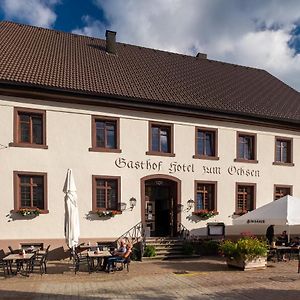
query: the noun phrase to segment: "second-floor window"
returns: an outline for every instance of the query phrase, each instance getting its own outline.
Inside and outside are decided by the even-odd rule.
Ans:
[[[237,135],[237,157],[236,161],[255,162],[256,162],[256,135],[254,134],[242,133],[238,132]]]
[[[254,184],[240,184],[238,183],[236,187],[237,191],[236,202],[236,213],[240,214],[241,213],[245,213],[254,209],[255,209],[255,201],[256,185]]]
[[[216,183],[214,182],[206,182],[196,181],[195,184],[195,200],[196,198],[195,205],[195,211],[204,210],[212,211],[216,209]]]
[[[196,158],[213,159],[217,159],[217,130],[213,129],[200,128],[196,128],[196,152],[194,157]]]
[[[121,152],[119,148],[119,139],[120,141],[119,132],[119,118],[108,118],[92,116],[92,148],[89,149],[92,151]]]
[[[38,147],[47,148],[46,143],[46,112],[42,110],[29,109],[25,108],[15,108],[14,137],[14,142],[10,144],[11,146],[34,147]]]
[[[275,165],[276,163],[283,164],[291,164],[292,162],[292,139],[286,138],[276,137],[275,140]]]
[[[93,211],[100,210],[119,210],[120,196],[120,177],[95,176],[93,176]]]
[[[161,155],[165,155],[174,156],[173,151],[173,126],[172,124],[160,123],[149,122],[149,150],[146,154]]]

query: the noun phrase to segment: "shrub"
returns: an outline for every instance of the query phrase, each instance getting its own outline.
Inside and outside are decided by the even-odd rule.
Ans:
[[[193,244],[188,242],[187,242],[183,244],[183,248],[182,251],[184,255],[193,255],[195,252],[195,248]]]
[[[201,255],[218,255],[219,247],[219,242],[217,241],[209,240],[205,240],[207,241],[203,241],[203,242],[199,247],[199,251]]]
[[[146,245],[144,251],[144,257],[152,257],[156,256],[156,250],[154,246],[152,245]]]
[[[244,237],[235,242],[234,242],[227,240],[223,242],[220,246],[220,249],[224,256],[228,258],[233,258],[245,260],[251,260],[260,256],[267,256],[268,244],[264,241],[262,241],[255,238],[248,237]]]

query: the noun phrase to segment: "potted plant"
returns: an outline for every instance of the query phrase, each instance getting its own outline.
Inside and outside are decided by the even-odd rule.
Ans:
[[[236,267],[240,268],[244,270],[255,269],[262,269],[266,268],[268,246],[266,242],[252,237],[241,237],[238,241],[234,242],[229,240],[224,241],[220,246],[221,253],[226,257],[228,267],[229,266]]]
[[[198,210],[194,212],[193,211],[193,215],[197,216],[202,219],[208,219],[217,215],[218,215],[218,212],[216,210],[212,210],[202,209],[203,210]]]
[[[20,208],[20,209],[16,211],[16,212],[22,216],[38,216],[40,214],[40,210],[38,208],[32,209],[24,208]]]

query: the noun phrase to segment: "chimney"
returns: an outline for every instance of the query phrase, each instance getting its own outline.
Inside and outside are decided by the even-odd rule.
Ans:
[[[207,54],[203,53],[197,53],[196,57],[198,58],[207,59]]]
[[[106,52],[110,54],[116,54],[116,32],[114,31],[106,30]]]

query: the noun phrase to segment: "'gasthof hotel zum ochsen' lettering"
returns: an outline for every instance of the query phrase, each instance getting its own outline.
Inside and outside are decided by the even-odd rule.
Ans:
[[[202,174],[206,174],[221,175],[222,171],[221,167],[215,166],[209,166],[203,165],[200,169],[196,169],[193,163],[189,164],[185,163],[179,163],[175,161],[170,163],[166,164],[162,161],[153,161],[150,159],[138,161],[128,160],[121,157],[115,160],[115,165],[119,168],[126,168],[130,169],[154,171],[158,172],[163,171],[167,167],[168,174],[173,174],[182,172],[185,173],[192,172],[190,173],[198,172],[202,172]],[[229,166],[225,172],[230,175],[234,175],[252,177],[260,177],[260,170],[248,169],[243,167]]]

